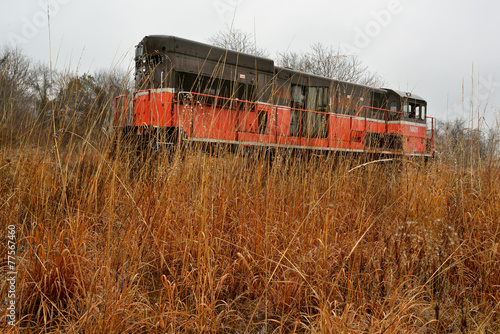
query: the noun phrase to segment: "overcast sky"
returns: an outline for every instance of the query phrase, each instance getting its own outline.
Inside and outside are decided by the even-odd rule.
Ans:
[[[203,42],[228,25],[256,35],[257,44],[273,55],[283,51],[307,51],[311,44],[319,42],[341,48],[342,52],[359,56],[369,69],[380,74],[388,88],[410,91],[425,98],[428,102],[429,114],[444,120],[464,116],[471,121],[470,102],[474,101],[474,122],[477,126],[478,117],[485,117],[491,127],[500,119],[500,2],[491,0],[468,1],[464,0],[353,0],[349,1],[291,0],[181,0],[177,1],[145,0],[140,1],[124,0],[48,0],[50,12],[50,27],[52,60],[59,69],[77,70],[81,74],[117,66],[125,68],[131,64],[134,46],[146,35],[156,34],[173,35]],[[0,0],[0,45],[18,44],[29,57],[49,63],[49,30],[47,22],[47,0]],[[462,99],[466,101],[463,109]]]

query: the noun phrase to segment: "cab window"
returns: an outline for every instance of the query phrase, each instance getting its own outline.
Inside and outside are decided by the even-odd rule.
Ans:
[[[398,105],[396,101],[391,101],[390,104],[390,110],[393,111],[398,111],[397,109],[397,105]]]
[[[410,105],[406,102],[404,103],[403,112],[403,116],[404,118],[408,118],[410,113]]]

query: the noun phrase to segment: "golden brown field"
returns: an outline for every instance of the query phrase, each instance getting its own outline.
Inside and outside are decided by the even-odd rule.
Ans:
[[[192,148],[170,157],[163,151],[137,164],[125,151],[110,153],[111,139],[102,135],[76,135],[68,129],[44,140],[35,140],[28,130],[17,132],[3,128],[0,151],[1,235],[3,320],[7,314],[9,284],[7,280],[8,226],[15,229],[17,283],[15,287],[16,325],[4,327],[10,333],[293,333],[433,333],[437,332],[492,333],[500,332],[500,230],[500,169],[497,161],[490,160],[470,169],[437,160],[424,166],[414,162],[361,165],[356,159],[296,159],[279,155],[271,162],[257,155],[248,157],[232,153],[214,155]]]

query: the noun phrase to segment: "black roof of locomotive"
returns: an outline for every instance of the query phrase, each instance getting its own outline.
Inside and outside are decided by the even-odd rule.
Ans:
[[[378,93],[385,93],[388,91],[385,89],[372,87],[370,86],[354,83],[340,80],[309,73],[310,72],[295,70],[290,68],[284,67],[280,67],[276,66],[275,70],[279,77],[286,75],[290,77],[297,77],[302,76],[310,78],[312,82],[319,83],[323,83],[329,85],[333,82],[340,84],[348,85],[352,87],[357,87],[371,90]]]
[[[274,61],[270,59],[233,51],[218,47],[178,37],[166,35],[150,35],[143,38],[140,43],[145,48],[144,52],[149,54],[162,53],[171,53],[187,55],[215,61],[219,61],[223,59],[229,64],[233,64],[244,67],[257,69],[259,71],[274,73]]]
[[[384,88],[386,91],[391,92],[397,95],[403,99],[413,100],[417,100],[421,101],[426,102],[423,98],[417,95],[410,92],[401,91],[385,88]]]

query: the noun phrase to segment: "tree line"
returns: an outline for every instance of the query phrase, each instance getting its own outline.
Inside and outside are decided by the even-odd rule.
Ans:
[[[38,128],[66,129],[78,133],[84,133],[89,127],[93,129],[100,129],[108,123],[112,112],[114,96],[131,93],[133,87],[132,82],[128,73],[122,69],[100,70],[91,74],[87,73],[81,74],[56,70],[52,69],[46,64],[38,62],[24,55],[21,50],[5,47],[0,50],[0,118],[2,128],[14,131],[14,127],[31,126],[35,123]]]
[[[435,133],[435,145],[436,157],[441,160],[458,167],[478,167],[482,164],[498,163],[500,148],[500,138],[499,129],[492,127],[483,129],[471,128],[467,126],[468,122],[463,119],[454,119],[449,121],[437,121]]]

